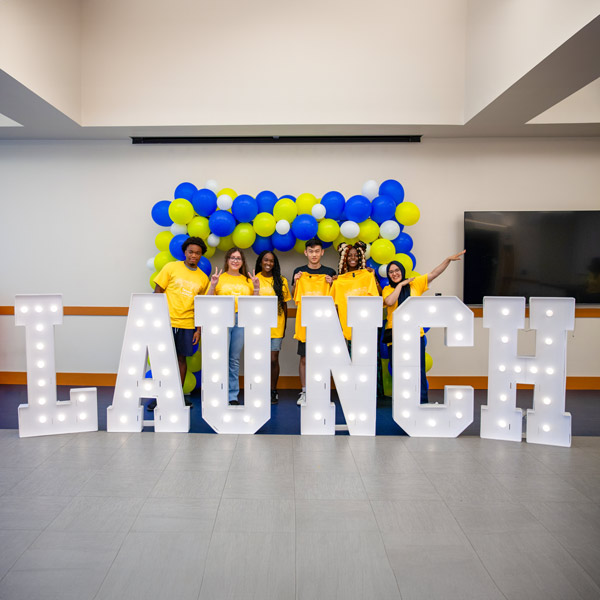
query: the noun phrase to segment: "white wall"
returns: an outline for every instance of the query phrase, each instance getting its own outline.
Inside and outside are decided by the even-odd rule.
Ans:
[[[0,142],[0,282],[0,305],[13,305],[15,293],[64,293],[64,305],[127,306],[131,293],[149,291],[146,259],[155,253],[153,239],[159,229],[149,215],[154,202],[171,198],[176,184],[189,180],[201,186],[209,177],[239,192],[254,194],[263,189],[295,195],[307,191],[320,195],[333,188],[347,195],[359,193],[364,180],[395,178],[403,183],[408,198],[421,208],[421,222],[406,230],[414,237],[418,271],[426,271],[462,247],[462,223],[464,210],[526,210],[598,209],[600,139],[425,139],[422,144],[352,145],[240,145],[134,146],[125,142]],[[66,372],[117,372],[124,320],[116,317],[65,317],[65,324],[57,334],[57,369]],[[430,345],[435,364],[432,375],[486,375],[487,335],[479,323],[475,349],[442,349],[441,334],[430,332]],[[578,319],[576,333],[570,343],[569,375],[600,376],[597,357],[600,350],[600,319]],[[25,371],[22,330],[15,328],[12,316],[0,316],[0,371]],[[461,296],[462,268],[453,264],[435,283],[432,291]],[[296,374],[297,363],[292,339],[285,341],[282,374]],[[302,257],[293,251],[283,258],[284,273],[289,276]],[[337,259],[329,249],[325,262],[334,267]]]
[[[75,121],[79,121],[81,114],[81,92],[80,59],[81,55],[80,36],[80,0],[1,0],[0,5],[0,68]]]

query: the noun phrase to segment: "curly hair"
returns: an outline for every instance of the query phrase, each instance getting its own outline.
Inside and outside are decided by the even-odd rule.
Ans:
[[[349,251],[353,248],[358,252],[358,269],[366,269],[366,261],[365,256],[366,244],[361,241],[357,241],[354,245],[350,245],[343,242],[339,244],[337,249],[340,254],[340,259],[338,267],[338,274],[343,274],[348,272],[348,265],[347,260]]]
[[[242,263],[239,269],[240,274],[250,280],[245,257],[243,250],[235,246],[226,251],[224,258],[224,263],[223,272],[227,272],[228,268],[228,261],[233,253],[238,252],[242,259]]]
[[[283,281],[280,270],[280,263],[275,253],[269,250],[265,250],[258,255],[255,266],[255,274],[262,272],[262,261],[265,255],[270,254],[273,256],[274,265],[272,270],[273,278],[273,288],[278,300],[278,313],[282,314],[285,306],[283,288]]]

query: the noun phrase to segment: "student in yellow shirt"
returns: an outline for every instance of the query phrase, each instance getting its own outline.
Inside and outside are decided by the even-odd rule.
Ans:
[[[271,329],[271,404],[278,404],[277,384],[280,372],[279,355],[287,324],[287,303],[291,298],[288,283],[285,277],[281,276],[279,260],[273,252],[267,250],[262,252],[256,259],[255,272],[260,284],[260,295],[276,296],[278,301],[278,317],[277,326]]]
[[[194,296],[205,294],[209,284],[207,276],[198,266],[199,261],[207,249],[204,241],[197,237],[188,237],[181,246],[186,260],[167,263],[155,278],[155,288],[154,293],[165,293],[166,295],[181,380],[183,384],[187,371],[186,357],[194,354],[194,345],[198,343],[200,336],[200,328],[195,328],[194,321]],[[152,411],[157,404],[155,399],[148,404],[147,408]],[[191,401],[186,396],[185,401],[187,406],[192,406]]]
[[[390,284],[383,289],[383,299],[384,305],[387,309],[387,315],[386,332],[383,340],[390,346],[390,358],[392,354],[392,340],[391,335],[393,318],[393,314],[397,307],[410,296],[420,296],[427,290],[430,283],[446,270],[450,263],[461,259],[466,250],[447,258],[430,272],[416,277],[406,278],[405,267],[397,261],[391,261],[387,266],[387,274]],[[425,353],[424,332],[421,328],[420,364],[421,368],[421,403],[428,403],[428,388],[425,369]]]
[[[259,295],[259,281],[254,274],[249,275],[245,258],[241,249],[234,247],[226,252],[222,271],[217,268],[210,281],[210,286],[207,291],[207,295],[235,295],[235,322],[233,327],[229,329],[229,405],[238,405],[239,385],[239,375],[240,355],[244,344],[243,329],[238,326],[238,297],[242,295]]]

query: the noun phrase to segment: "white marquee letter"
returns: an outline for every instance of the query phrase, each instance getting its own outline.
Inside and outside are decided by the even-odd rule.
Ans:
[[[473,422],[473,388],[469,386],[444,386],[444,404],[420,404],[420,327],[445,327],[445,345],[450,346],[473,346],[474,315],[458,298],[449,296],[410,297],[394,311],[393,326],[393,418],[408,435],[416,437],[456,437]]]
[[[277,297],[251,296],[238,298],[238,325],[244,328],[244,405],[228,406],[228,327],[234,326],[234,296],[208,296],[195,297],[195,325],[202,327],[202,351],[203,359],[202,382],[202,417],[217,433],[252,434],[259,430],[271,417],[270,393],[270,329],[277,325]]]
[[[118,431],[141,432],[144,425],[152,424],[143,420],[144,408],[140,403],[140,398],[156,398],[157,404],[154,414],[154,432],[188,432],[190,425],[189,407],[185,406],[174,342],[166,298],[165,294],[132,294],[112,405],[107,408],[107,431],[112,432]],[[148,358],[150,358],[153,379],[144,379]]]
[[[501,440],[522,441],[522,411],[516,407],[516,397],[517,383],[534,384],[533,410],[527,410],[527,442],[569,447],[571,443],[571,415],[565,412],[566,362],[566,331],[574,329],[575,300],[571,298],[530,298],[530,327],[536,330],[536,355],[530,356],[517,356],[517,329],[524,329],[525,298],[505,297],[485,297],[484,302],[483,325],[489,330],[488,405],[481,407],[481,437]]]
[[[307,327],[306,358],[306,405],[301,407],[301,434],[335,434],[335,405],[330,400],[330,373],[333,377],[349,430],[350,435],[375,435],[376,414],[377,362],[377,327],[382,325],[382,297],[348,297],[348,324],[352,329],[352,361],[349,354],[332,297],[307,296],[302,298],[302,325]]]
[[[62,295],[54,295],[16,295],[15,300],[15,325],[26,327],[27,393],[28,403],[18,406],[19,436],[22,437],[94,431],[98,430],[97,400],[97,388],[70,389],[70,401],[57,401],[56,376],[54,345],[54,326],[62,324],[63,312]]]

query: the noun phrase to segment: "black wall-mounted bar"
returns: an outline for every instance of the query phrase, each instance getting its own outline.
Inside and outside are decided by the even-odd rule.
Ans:
[[[328,143],[420,143],[422,135],[355,135],[343,136],[338,136],[239,136],[225,137],[221,136],[209,137],[131,137],[132,144],[253,144],[264,144],[268,143],[283,144],[294,144],[311,143],[315,144]]]

